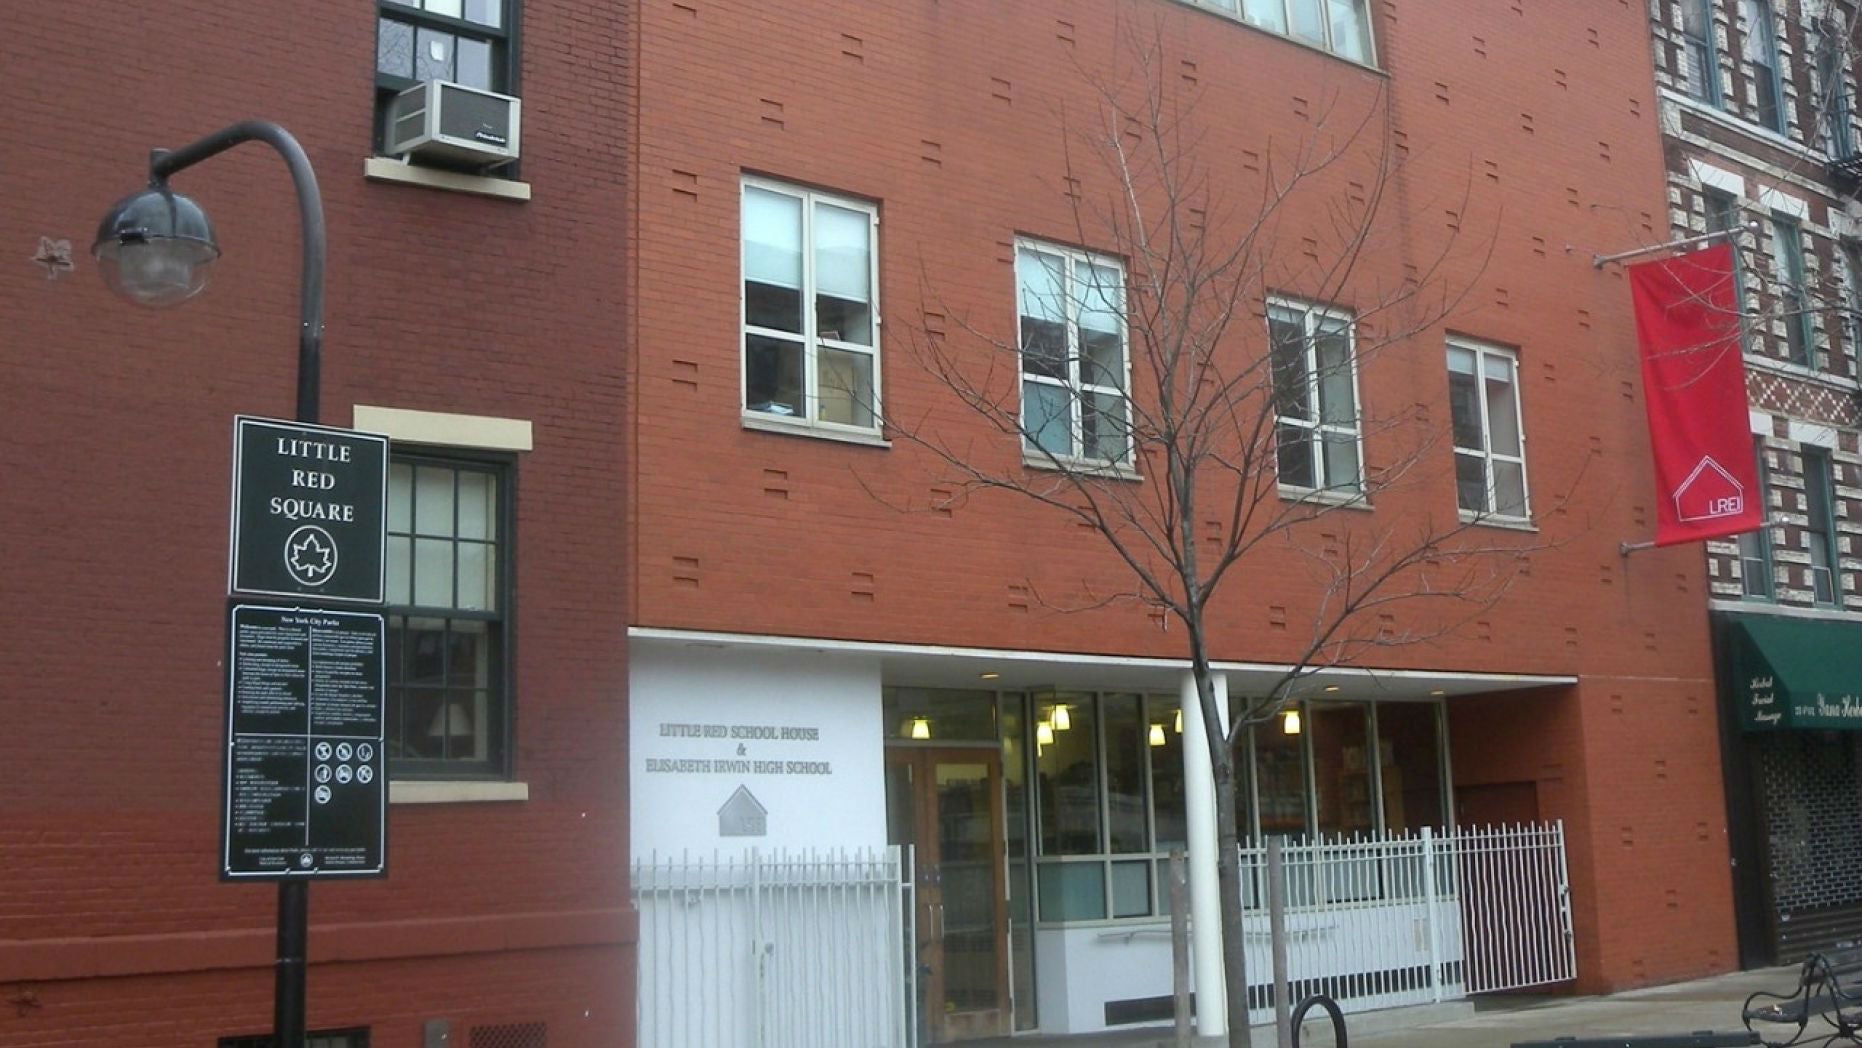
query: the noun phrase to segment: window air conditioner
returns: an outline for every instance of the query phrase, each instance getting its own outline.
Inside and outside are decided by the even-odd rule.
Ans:
[[[436,161],[446,165],[482,169],[509,163],[519,158],[520,99],[445,81],[429,80],[397,94],[388,112],[387,154]]]

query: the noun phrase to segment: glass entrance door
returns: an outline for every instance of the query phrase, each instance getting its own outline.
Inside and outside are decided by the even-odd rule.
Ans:
[[[915,912],[923,1032],[932,1044],[1010,1033],[1011,1003],[1008,987],[1007,908],[1004,875],[1001,755],[996,749],[894,748],[887,752],[888,823],[891,843],[914,846],[916,859]]]

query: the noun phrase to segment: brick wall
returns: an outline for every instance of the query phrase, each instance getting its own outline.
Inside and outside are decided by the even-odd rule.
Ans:
[[[0,710],[9,726],[0,753],[0,996],[0,1044],[195,1044],[268,1027],[273,890],[216,882],[229,449],[233,414],[291,414],[299,247],[290,179],[269,149],[249,144],[177,176],[173,184],[209,209],[225,252],[206,294],[178,309],[148,313],[112,299],[85,251],[107,204],[143,184],[149,147],[176,146],[241,117],[277,119],[303,142],[321,180],[330,234],[323,419],[346,426],[355,403],[532,419],[535,447],[517,465],[514,775],[530,785],[527,803],[393,807],[387,880],[312,887],[310,1016],[318,1026],[377,1022],[378,1044],[414,1043],[421,1016],[550,1021],[552,1044],[629,1043],[633,932],[624,883],[626,828],[623,514],[628,503],[624,267],[629,32],[622,7],[538,4],[523,19],[526,204],[363,180],[371,138],[375,22],[369,4],[251,10],[183,0],[107,13],[50,5],[9,19],[8,205],[0,215],[0,389],[0,629]],[[77,270],[55,280],[29,261],[41,236],[73,242]]]
[[[746,171],[871,200],[878,204],[885,410],[927,421],[991,465],[1014,465],[1015,441],[977,425],[912,356],[914,339],[1014,341],[1012,242],[1018,234],[1105,249],[1077,228],[1065,196],[1062,122],[1092,113],[1088,76],[1119,69],[1118,27],[1161,41],[1165,79],[1201,95],[1195,115],[1213,177],[1232,200],[1255,199],[1271,151],[1340,134],[1387,98],[1392,156],[1400,161],[1354,287],[1365,294],[1433,266],[1456,297],[1445,319],[1363,365],[1359,389],[1367,413],[1420,405],[1446,427],[1442,337],[1451,332],[1517,348],[1536,536],[1494,531],[1494,542],[1537,546],[1504,601],[1440,642],[1377,653],[1376,665],[1579,675],[1584,684],[1533,700],[1499,696],[1454,706],[1458,781],[1537,782],[1541,813],[1572,824],[1584,986],[1623,986],[1725,968],[1732,943],[1700,557],[1687,549],[1620,556],[1617,543],[1649,536],[1654,519],[1628,294],[1619,269],[1593,270],[1590,256],[1657,241],[1667,234],[1648,13],[1634,6],[1391,2],[1374,5],[1383,75],[1168,0],[751,4],[721,0],[643,6],[636,289],[638,461],[636,621],[651,626],[1135,655],[1181,655],[1183,637],[1135,602],[1065,614],[1043,605],[1122,591],[1131,581],[1091,534],[1023,501],[985,493],[951,503],[952,471],[906,439],[880,449],[749,430],[740,425],[738,181]],[[1227,660],[1287,658],[1314,608],[1313,579],[1298,556],[1272,553],[1237,568],[1211,612],[1214,654]],[[1378,496],[1374,512],[1333,517],[1308,543],[1354,541],[1456,510],[1445,440],[1409,485]],[[1323,204],[1375,174],[1357,153],[1320,180],[1325,193],[1283,215],[1284,259],[1327,230]],[[1397,437],[1371,437],[1368,462],[1400,457]],[[1683,725],[1657,740],[1618,725]],[[1084,175],[1087,200],[1107,188]]]

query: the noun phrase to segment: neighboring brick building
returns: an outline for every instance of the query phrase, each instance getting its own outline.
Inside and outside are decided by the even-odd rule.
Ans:
[[[1857,206],[1854,5],[1814,0],[1653,0],[1650,5],[1668,177],[1669,225],[1676,237],[1736,228],[1744,306],[1750,421],[1765,489],[1766,529],[1708,546],[1707,564],[1720,663],[1720,689],[1741,960],[1750,965],[1783,962],[1862,931],[1862,886],[1853,875],[1862,861],[1862,782],[1853,717],[1804,718],[1779,725],[1744,717],[1753,679],[1772,680],[1780,697],[1805,701],[1827,686],[1832,703],[1862,687],[1862,597],[1857,584],[1857,484],[1862,481],[1857,356],[1862,280],[1862,213]],[[1754,658],[1776,662],[1775,671],[1756,669]]]
[[[244,117],[274,119],[299,137],[318,171],[330,229],[322,419],[394,436],[390,508],[390,841],[387,879],[312,886],[308,1014],[313,1031],[354,1031],[317,1044],[524,1046],[631,1044],[634,929],[626,892],[624,519],[628,499],[624,266],[629,44],[625,7],[488,0],[229,8],[186,0],[134,10],[15,4],[7,20],[11,147],[4,168],[0,445],[1,693],[0,842],[0,1045],[209,1046],[270,1031],[275,889],[218,881],[230,453],[234,414],[291,417],[298,306],[298,222],[290,178],[267,147],[246,144],[173,179],[210,212],[225,252],[204,295],[158,313],[123,304],[106,290],[86,249],[111,202],[143,186],[151,147],[176,147]],[[378,96],[431,74],[523,96],[522,168],[504,178],[457,177],[376,157]]]
[[[1696,550],[1618,552],[1654,528],[1629,294],[1619,268],[1594,269],[1592,257],[1668,239],[1650,26],[1641,9],[1608,4],[1332,3],[1141,0],[752,5],[728,0],[684,0],[641,8],[639,176],[630,298],[636,303],[631,681],[633,850],[882,845],[966,826],[947,806],[975,800],[979,839],[1003,850],[1007,906],[928,958],[930,1032],[941,1039],[1013,1029],[1088,1030],[1145,1016],[1170,984],[1149,862],[1182,836],[1174,718],[1184,651],[1180,628],[1138,601],[1064,614],[1043,605],[1123,592],[1131,580],[1095,535],[1024,499],[962,489],[947,461],[907,435],[929,427],[993,471],[1052,453],[1120,465],[1118,383],[1101,384],[1093,412],[1013,423],[1014,410],[1088,394],[1032,354],[989,375],[984,401],[1007,404],[1008,428],[986,425],[923,361],[1035,345],[1044,324],[1116,356],[1121,328],[1083,305],[1049,316],[1027,306],[1034,283],[1124,273],[1119,244],[1078,223],[1068,199],[1103,200],[1104,179],[1069,166],[1063,122],[1093,119],[1092,75],[1116,76],[1152,40],[1172,92],[1201,95],[1192,116],[1206,169],[1223,199],[1250,207],[1280,151],[1370,119],[1398,162],[1387,180],[1345,161],[1329,195],[1287,205],[1275,260],[1313,252],[1338,202],[1381,190],[1381,214],[1352,291],[1317,303],[1319,281],[1260,274],[1232,351],[1263,354],[1269,328],[1320,344],[1367,304],[1352,297],[1426,275],[1456,292],[1447,315],[1362,365],[1352,397],[1366,417],[1418,409],[1440,437],[1470,419],[1474,436],[1435,444],[1408,484],[1300,539],[1329,545],[1478,507],[1494,544],[1538,545],[1503,601],[1438,642],[1387,649],[1313,679],[1302,739],[1263,729],[1249,747],[1249,829],[1264,833],[1373,832],[1491,821],[1563,820],[1568,835],[1578,988],[1601,991],[1726,970],[1736,962],[1707,620],[1708,576]],[[1212,617],[1213,655],[1238,697],[1296,656],[1314,585],[1291,550],[1238,568]],[[1345,415],[1282,424],[1362,443],[1363,459],[1283,461],[1281,481],[1306,490],[1401,457],[1397,439]],[[946,942],[940,862],[919,879],[922,942]],[[801,742],[707,743],[704,724],[801,727]],[[729,760],[809,754],[832,773],[800,778],[738,768]],[[757,797],[755,840],[733,840],[741,786]],[[996,963],[1001,977],[956,985],[945,973]]]

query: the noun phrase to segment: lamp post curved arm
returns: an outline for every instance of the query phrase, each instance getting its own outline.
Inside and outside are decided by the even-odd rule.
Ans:
[[[151,182],[161,185],[173,174],[250,140],[262,141],[282,156],[296,188],[301,226],[302,258],[300,278],[300,319],[296,417],[299,422],[318,423],[320,410],[320,352],[323,329],[326,228],[318,183],[310,161],[298,141],[280,125],[267,120],[246,120],[229,126],[175,150],[153,149],[149,164]]]

